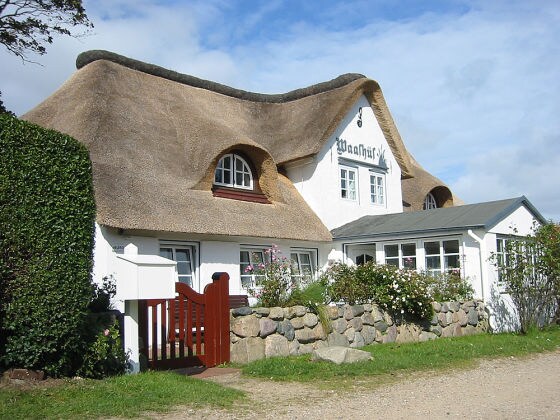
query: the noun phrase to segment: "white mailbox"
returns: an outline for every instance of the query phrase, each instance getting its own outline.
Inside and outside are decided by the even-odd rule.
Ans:
[[[176,262],[164,258],[156,255],[121,254],[116,255],[117,259],[116,282],[116,299],[123,300],[158,299],[170,299],[175,297],[175,283],[177,280],[177,275]]]

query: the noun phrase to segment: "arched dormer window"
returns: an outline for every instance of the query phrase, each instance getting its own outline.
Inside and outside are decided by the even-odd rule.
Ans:
[[[234,153],[230,153],[223,156],[219,161],[216,167],[214,179],[214,185],[251,190],[254,188],[253,174],[250,167],[245,159],[239,155]]]
[[[437,208],[437,203],[435,198],[433,194],[432,193],[428,193],[425,198],[424,201],[423,208],[424,210],[428,210]]]
[[[212,191],[214,196],[224,198],[261,203],[271,203],[263,193],[259,184],[259,174],[253,163],[249,159],[246,155],[241,152],[233,151],[222,156],[219,160],[215,168]]]

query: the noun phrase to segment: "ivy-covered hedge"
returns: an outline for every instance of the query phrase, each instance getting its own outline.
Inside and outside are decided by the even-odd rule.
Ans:
[[[28,123],[9,116],[0,116],[0,291],[1,295],[0,322],[0,360],[4,367],[20,367],[45,370],[47,374],[55,376],[72,375],[80,367],[81,356],[87,345],[83,336],[88,304],[92,295],[91,274],[95,211],[90,159],[85,147],[69,136]]]

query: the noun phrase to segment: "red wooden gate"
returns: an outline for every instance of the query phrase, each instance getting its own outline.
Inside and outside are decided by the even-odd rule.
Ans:
[[[176,283],[177,296],[173,299],[153,299],[140,302],[139,332],[141,343],[140,350],[147,360],[150,369],[172,369],[193,366],[203,366],[212,367],[229,361],[230,356],[229,307],[229,277],[227,273],[216,273],[212,276],[213,282],[205,287],[203,295],[198,293],[184,283]]]

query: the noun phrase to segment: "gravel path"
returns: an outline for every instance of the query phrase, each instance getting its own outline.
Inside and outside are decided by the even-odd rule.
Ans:
[[[343,419],[366,418],[370,419],[451,418],[466,417],[476,419],[560,419],[560,349],[555,352],[542,354],[527,358],[513,358],[482,361],[476,368],[450,371],[443,373],[425,373],[397,377],[394,383],[377,387],[371,383],[353,381],[343,384],[337,391],[320,389],[316,386],[296,383],[281,383],[244,378],[238,373],[220,376],[208,379],[249,393],[249,403],[241,403],[228,410],[184,408],[168,414],[166,419],[191,418],[222,419]]]

